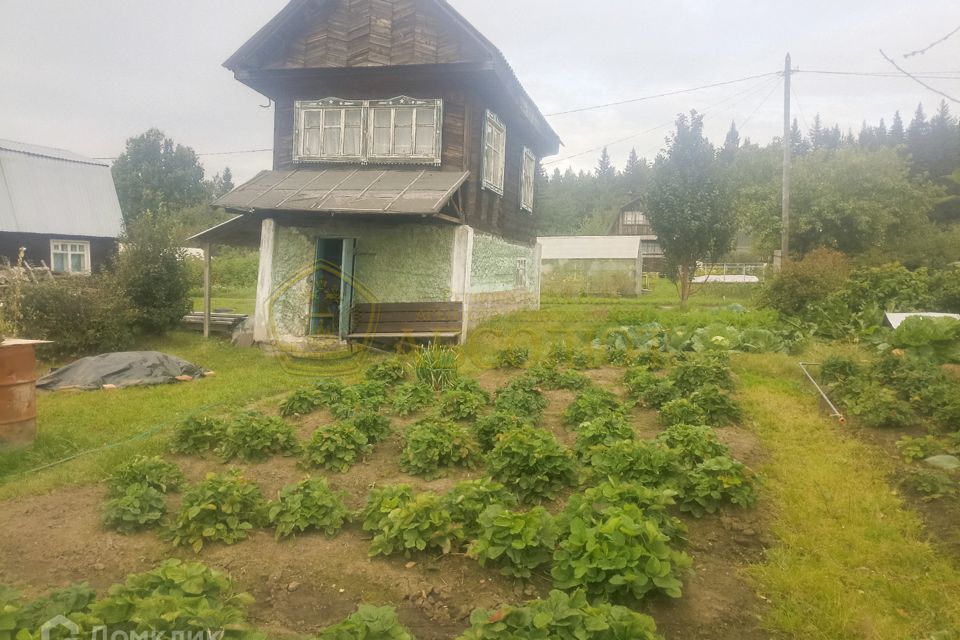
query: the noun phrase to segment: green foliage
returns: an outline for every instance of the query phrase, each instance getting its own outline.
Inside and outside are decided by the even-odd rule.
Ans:
[[[112,493],[113,497],[107,502],[104,508],[103,521],[106,526],[122,533],[128,533],[158,525],[166,513],[166,507],[164,494],[154,486],[144,483],[133,483],[125,485]]]
[[[334,536],[349,518],[350,513],[343,501],[344,493],[332,491],[324,478],[307,478],[299,483],[285,486],[280,492],[277,500],[268,505],[267,514],[270,524],[275,527],[278,539],[311,530],[318,530],[330,537]]]
[[[682,586],[679,573],[693,564],[689,557],[669,546],[670,539],[660,529],[655,519],[647,517],[635,504],[605,508],[598,523],[588,524],[578,517],[571,519],[567,537],[561,541],[555,553],[552,573],[555,587],[562,589],[585,589],[588,595],[604,599],[642,598],[650,592],[660,592],[675,598],[680,597]]]
[[[896,447],[901,456],[909,461],[915,461],[924,459],[938,454],[945,453],[944,442],[935,436],[927,435],[928,436],[916,437],[905,436],[896,442]]]
[[[735,401],[731,395],[722,390],[716,384],[705,384],[688,396],[690,401],[699,411],[703,416],[702,422],[715,426],[725,426],[739,421],[742,414],[739,404]],[[691,421],[697,423],[702,421]]]
[[[245,412],[238,415],[228,424],[218,451],[224,462],[237,458],[249,462],[262,462],[275,454],[292,455],[300,451],[300,446],[293,428],[280,418],[253,412]]]
[[[497,350],[494,355],[494,359],[496,368],[519,368],[529,360],[530,353],[528,348],[524,347],[511,347]]]
[[[364,373],[364,377],[368,380],[382,382],[391,385],[402,381],[406,374],[406,368],[403,362],[396,358],[392,358],[380,362],[368,368]]]
[[[644,388],[639,394],[639,400],[642,405],[648,408],[658,409],[675,398],[679,397],[680,393],[672,379],[668,379],[659,378]]]
[[[355,612],[342,621],[327,627],[320,631],[317,640],[415,640],[414,636],[400,624],[395,609],[389,606],[378,607],[362,604]]]
[[[435,389],[440,390],[452,386],[459,376],[459,366],[461,355],[459,351],[455,349],[434,344],[430,346],[421,348],[414,356],[413,368],[417,380],[429,385]]]
[[[561,445],[553,435],[543,430],[531,427],[520,427],[501,434],[487,459],[491,476],[508,487],[525,502],[555,498],[561,488],[573,483],[575,478],[573,454]]]
[[[345,386],[339,379],[333,378],[320,378],[315,382],[314,387],[318,398],[323,406],[330,407],[340,402]]]
[[[574,449],[577,456],[581,459],[587,457],[594,447],[600,445],[606,445],[619,440],[631,440],[635,438],[635,434],[632,428],[621,414],[613,413],[607,413],[590,420],[580,423],[577,428]]]
[[[532,423],[528,418],[497,410],[490,414],[478,418],[473,426],[474,433],[482,451],[486,452],[491,450],[495,445],[499,435],[515,428],[522,427],[533,427]]]
[[[578,393],[574,400],[566,409],[563,416],[564,423],[569,427],[575,427],[583,422],[607,415],[624,416],[627,410],[612,392],[598,388],[589,388]]]
[[[489,561],[501,565],[501,573],[518,578],[530,578],[533,570],[550,561],[557,539],[558,532],[552,516],[542,507],[536,507],[526,512],[521,512],[510,510],[501,505],[491,505],[479,515],[479,536],[468,550],[468,555],[478,560],[483,567]]]
[[[497,411],[534,420],[539,419],[548,402],[538,387],[535,380],[526,376],[519,376],[497,390],[494,403]]]
[[[676,424],[668,427],[657,436],[656,440],[672,449],[676,454],[678,463],[690,467],[694,466],[714,457],[729,455],[729,449],[719,441],[714,430],[708,426],[695,426],[687,424]]]
[[[331,412],[337,419],[347,419],[360,412],[376,412],[387,400],[387,385],[383,381],[369,380],[360,383],[344,387],[340,389],[337,397],[328,405]]]
[[[122,494],[129,485],[138,484],[155,489],[161,493],[178,490],[186,482],[183,473],[176,465],[157,456],[149,457],[139,455],[118,467],[108,480],[108,485],[112,494],[117,495]]]
[[[867,427],[904,427],[909,425],[913,418],[913,413],[909,403],[899,398],[895,391],[885,387],[874,381],[867,381],[856,385],[848,391],[845,401],[851,413],[856,416]]]
[[[470,618],[471,626],[458,640],[664,640],[657,632],[653,618],[626,608],[605,603],[592,605],[588,601],[586,594],[582,589],[569,594],[553,589],[546,599],[536,600],[522,607],[506,607],[494,612],[483,609],[476,609]]]
[[[304,461],[307,466],[316,467],[338,471],[342,473],[361,460],[370,451],[369,437],[354,424],[347,422],[339,422],[334,424],[317,429],[304,447]]]
[[[678,456],[676,452],[659,442],[624,440],[619,440],[593,448],[589,455],[590,475],[595,478],[607,478],[629,482],[636,482],[649,486],[668,486],[675,482],[677,472]]]
[[[451,388],[441,393],[439,411],[442,416],[457,420],[463,420],[474,419],[489,400],[488,395],[482,391],[478,392],[474,390]]]
[[[210,416],[193,416],[177,425],[170,443],[170,452],[180,454],[195,454],[216,448],[223,440],[227,427],[226,423],[221,419]]]
[[[548,363],[559,364],[563,364],[568,363],[573,354],[573,348],[568,345],[563,339],[557,342],[551,343],[547,350],[546,359]]]
[[[659,414],[660,422],[667,427],[680,424],[701,424],[705,422],[705,414],[698,404],[694,403],[691,398],[685,397],[679,397],[665,403],[660,407]]]
[[[365,435],[369,444],[375,444],[385,439],[391,432],[391,426],[390,419],[385,416],[372,412],[364,412],[355,416],[350,422],[356,428]]]
[[[727,390],[733,390],[735,386],[731,370],[724,359],[718,356],[706,354],[707,355],[691,355],[677,363],[676,367],[670,372],[670,378],[679,393],[685,395],[696,391],[705,385],[712,384]]]
[[[292,392],[280,403],[280,415],[284,417],[307,415],[318,408],[323,404],[318,393],[315,389],[303,389]]]
[[[404,435],[404,447],[400,459],[400,468],[409,473],[434,477],[440,475],[445,470],[454,466],[472,467],[475,463],[478,455],[478,446],[469,430],[462,425],[434,418],[429,418],[415,423],[409,427]]]
[[[171,541],[176,546],[189,546],[198,553],[206,543],[217,542],[232,544],[246,538],[249,531],[263,522],[264,499],[258,486],[245,479],[237,470],[221,474],[209,473],[204,481],[189,488],[185,493],[180,511],[170,530]]]
[[[590,385],[591,381],[588,377],[576,371],[562,370],[553,364],[539,363],[527,371],[525,375],[532,383],[541,388],[553,390],[562,389],[579,390]]]
[[[509,492],[502,484],[484,478],[482,479],[463,481],[455,485],[444,497],[444,506],[451,514],[453,521],[463,525],[465,539],[475,539],[481,532],[481,527],[479,521],[480,514],[488,507],[495,505],[511,507],[517,504],[516,496]]]
[[[630,354],[628,350],[624,347],[616,345],[607,345],[604,352],[606,363],[616,366],[625,366],[628,362]]]
[[[38,598],[24,605],[18,614],[20,627],[27,630],[38,629],[48,620],[58,615],[72,617],[76,614],[86,612],[96,599],[96,592],[85,582],[55,590],[47,596]],[[8,630],[4,624],[5,618],[2,605],[0,607],[0,637],[3,637],[2,633]],[[0,603],[4,600],[0,594]],[[53,635],[57,630],[52,630]],[[59,637],[54,635],[50,637]]]
[[[444,508],[442,498],[430,492],[416,495],[412,500],[403,502],[381,519],[372,541],[369,556],[390,555],[397,552],[402,552],[408,556],[414,551],[424,551],[430,549],[439,549],[446,555],[463,540],[463,529],[459,523],[454,522],[449,511]]]
[[[669,513],[669,509],[674,505],[677,492],[671,489],[655,488],[636,483],[627,483],[607,480],[571,497],[558,519],[558,524],[564,529],[568,528],[573,518],[578,517],[589,525],[595,525],[603,520],[603,512],[610,507],[617,507],[630,504],[639,508],[645,516],[654,520],[660,529],[672,542],[685,544],[687,529],[683,522]]]
[[[624,375],[624,384],[630,397],[639,399],[653,387],[657,385],[661,380],[647,365],[641,365],[637,364],[627,368]]]
[[[947,317],[933,318],[916,316],[907,318],[894,330],[887,335],[886,340],[892,347],[906,350],[909,355],[931,362],[960,362],[960,320]]]
[[[820,378],[822,383],[830,385],[841,383],[851,380],[859,376],[861,372],[859,365],[851,359],[839,356],[830,356],[823,361],[820,372]]]
[[[419,382],[401,384],[394,388],[392,403],[392,409],[397,415],[402,417],[415,413],[424,408],[431,406],[436,400],[433,388],[426,384]]]
[[[133,325],[136,329],[145,333],[160,334],[177,327],[184,315],[193,309],[189,289],[189,274],[185,259],[185,253],[174,221],[161,210],[140,213],[135,221],[127,221],[124,234],[119,240],[124,249],[118,253],[115,271],[117,287],[130,301],[134,310]]]
[[[368,496],[366,504],[360,515],[362,522],[362,529],[369,532],[381,530],[386,526],[386,518],[393,511],[413,500],[413,493],[411,487],[406,484],[397,484],[372,489]]]
[[[912,470],[901,481],[902,485],[909,490],[924,496],[924,500],[932,500],[949,496],[955,496],[958,492],[958,483],[951,475],[946,472],[938,470],[924,470]]]
[[[743,464],[725,455],[707,459],[685,474],[681,491],[680,509],[689,513],[698,518],[707,513],[713,513],[726,503],[745,507],[753,505],[757,498],[755,482],[751,473]]]
[[[798,261],[789,262],[771,278],[765,282],[760,303],[788,315],[801,315],[809,306],[823,301],[832,293],[839,291],[843,288],[851,271],[850,261],[843,253],[833,250],[822,248],[811,252]]]
[[[580,370],[596,368],[597,364],[594,354],[589,351],[582,349],[576,349],[571,352],[569,360],[570,365],[573,369]]]

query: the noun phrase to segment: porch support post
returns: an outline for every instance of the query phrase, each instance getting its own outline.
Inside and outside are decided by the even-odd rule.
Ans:
[[[268,342],[270,338],[270,318],[271,314],[270,303],[273,286],[272,282],[273,262],[276,234],[276,224],[274,219],[270,218],[262,219],[255,312],[254,323],[254,342]]]
[[[209,338],[210,332],[211,310],[211,244],[206,242],[203,246],[203,332],[204,338]]]
[[[536,269],[536,280],[534,292],[535,300],[534,310],[539,310],[541,302],[542,266],[542,245],[539,241],[535,244],[534,253],[534,257],[533,261]]]
[[[456,228],[454,235],[451,286],[451,301],[462,303],[462,322],[459,340],[461,344],[465,342],[468,328],[469,293],[474,239],[474,229],[468,225],[461,225]]]
[[[641,238],[638,243],[637,255],[635,261],[635,295],[640,296],[643,294],[643,241]]]

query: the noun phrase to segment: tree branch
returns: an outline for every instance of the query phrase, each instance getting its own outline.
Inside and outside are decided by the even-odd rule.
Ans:
[[[915,76],[901,67],[880,48],[879,52],[891,65],[895,67],[898,71],[930,91],[935,93],[956,103],[960,104],[960,100],[949,95],[931,86]]]
[[[918,50],[903,54],[903,58],[907,58],[918,55],[923,55],[929,50],[947,40],[960,31],[960,25],[946,35],[923,48]]]

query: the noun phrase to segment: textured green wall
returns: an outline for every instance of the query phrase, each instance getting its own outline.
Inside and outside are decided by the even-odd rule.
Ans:
[[[454,226],[443,224],[390,224],[333,220],[320,227],[301,228],[278,226],[274,256],[273,285],[273,323],[280,336],[302,337],[307,334],[313,278],[312,269],[318,237],[356,238],[355,302],[429,302],[450,300],[453,252]]]
[[[536,281],[539,276],[539,270],[535,262],[535,247],[512,243],[495,236],[475,231],[474,238],[470,288],[470,293],[485,293],[512,290],[516,288],[517,258],[527,258],[527,289],[533,291],[536,287]]]

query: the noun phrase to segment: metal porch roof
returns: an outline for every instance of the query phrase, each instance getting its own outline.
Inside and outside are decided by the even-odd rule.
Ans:
[[[247,212],[262,210],[310,211],[366,214],[437,214],[469,176],[469,172],[453,172],[433,170],[387,169],[362,168],[358,169],[337,168],[321,170],[264,171],[219,199],[213,204],[229,210]]]

